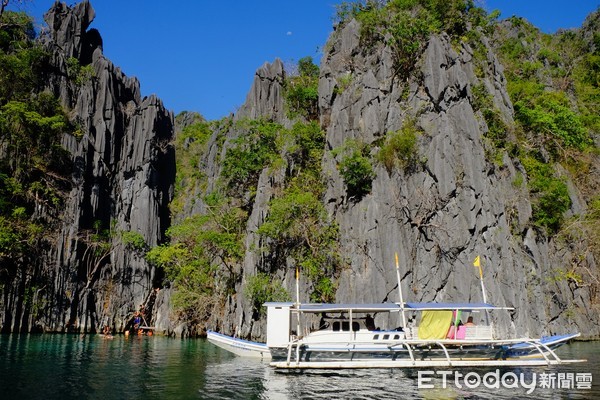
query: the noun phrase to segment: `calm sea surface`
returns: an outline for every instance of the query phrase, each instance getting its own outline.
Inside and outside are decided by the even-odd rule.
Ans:
[[[543,399],[600,399],[600,343],[574,343],[563,347],[557,352],[562,358],[587,359],[587,363],[564,366],[539,368],[505,369],[496,372],[501,379],[522,374],[525,383],[529,385],[535,375],[537,384],[530,395],[523,386],[512,388],[489,388],[481,384],[477,387],[467,388],[459,376],[460,388],[455,385],[456,375],[448,375],[444,389],[443,373],[456,373],[450,370],[440,370],[420,376],[433,379],[422,382],[434,388],[419,388],[418,372],[414,370],[362,370],[283,372],[274,371],[267,363],[236,357],[203,340],[183,340],[160,337],[130,337],[117,336],[112,340],[104,339],[99,335],[0,335],[0,399],[268,399],[505,399],[520,398]],[[587,380],[590,373],[593,381],[590,389],[568,388],[577,378]],[[472,372],[473,378],[496,373],[495,369],[464,370],[460,373]],[[550,388],[539,387],[547,377]],[[490,376],[488,382],[495,382],[494,376]]]

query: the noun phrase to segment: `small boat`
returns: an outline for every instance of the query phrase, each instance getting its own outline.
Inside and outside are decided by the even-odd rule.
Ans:
[[[207,334],[207,339],[215,345],[239,356],[246,357],[257,358],[270,361],[271,357],[270,351],[267,345],[263,343],[254,342],[232,337],[208,329]]]

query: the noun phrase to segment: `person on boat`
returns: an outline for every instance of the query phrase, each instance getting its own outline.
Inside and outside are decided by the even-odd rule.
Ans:
[[[368,315],[367,313],[365,320],[365,324],[367,329],[371,331],[377,330],[374,323],[374,320],[369,313]]]
[[[475,326],[474,322],[473,321],[473,317],[471,316],[469,316],[465,325],[466,326]]]
[[[113,337],[110,327],[107,325],[106,325],[103,330],[103,332],[102,336],[106,339],[112,339]]]
[[[139,327],[141,323],[141,317],[140,313],[136,311],[134,314],[134,330],[138,330]]]
[[[329,322],[324,318],[328,318],[327,317],[326,313],[322,313],[321,316],[319,323],[318,330],[324,330],[328,328],[329,326]]]

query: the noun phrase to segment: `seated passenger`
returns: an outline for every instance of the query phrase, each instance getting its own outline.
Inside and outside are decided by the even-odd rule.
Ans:
[[[473,317],[471,316],[469,316],[465,325],[466,326],[475,326],[474,322],[473,321]]]
[[[366,317],[365,320],[365,325],[368,330],[372,331],[376,330],[374,322],[374,320],[369,313]]]

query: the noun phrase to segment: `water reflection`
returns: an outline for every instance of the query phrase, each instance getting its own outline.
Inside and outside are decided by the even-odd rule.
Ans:
[[[300,398],[323,399],[335,398],[352,399],[394,398],[411,399],[510,399],[518,398],[527,399],[587,399],[600,397],[600,391],[597,384],[592,384],[592,390],[575,389],[539,388],[539,374],[578,373],[592,372],[600,377],[600,356],[597,351],[600,347],[598,343],[576,343],[566,347],[558,353],[564,358],[575,359],[587,356],[589,362],[582,364],[573,364],[554,367],[498,369],[494,368],[459,370],[455,370],[463,375],[472,372],[483,378],[488,372],[501,377],[510,372],[523,379],[527,386],[508,388],[502,386],[489,388],[482,384],[475,388],[469,388],[464,385],[464,380],[459,379],[460,388],[455,383],[455,371],[446,369],[438,369],[432,374],[431,389],[418,388],[419,371],[415,369],[345,370],[322,370],[286,371],[274,370],[262,362],[234,357],[206,370],[205,398],[220,398],[295,399]],[[535,389],[531,386],[535,376],[538,380]],[[533,393],[527,394],[529,389],[533,389]],[[445,387],[443,377],[446,373]],[[227,392],[221,391],[226,386]]]
[[[508,399],[516,398],[547,399],[567,398],[572,399],[600,398],[600,391],[597,384],[592,384],[592,390],[570,389],[555,390],[538,388],[529,396],[525,389],[491,389],[481,385],[474,389],[456,387],[449,379],[445,389],[440,375],[432,378],[433,389],[418,389],[418,371],[409,369],[276,371],[264,362],[236,357],[202,340],[181,340],[158,337],[116,337],[112,340],[103,339],[98,335],[81,337],[77,335],[0,335],[0,391],[2,398],[17,399],[121,398],[150,399],[325,399],[333,398],[354,399],[392,398],[433,399]],[[533,374],[548,373],[574,373],[591,372],[596,379],[600,379],[600,343],[576,343],[559,349],[562,358],[589,358],[588,363],[542,368],[505,369],[499,372],[523,373],[526,380],[530,381]],[[481,376],[496,369],[472,370]]]

